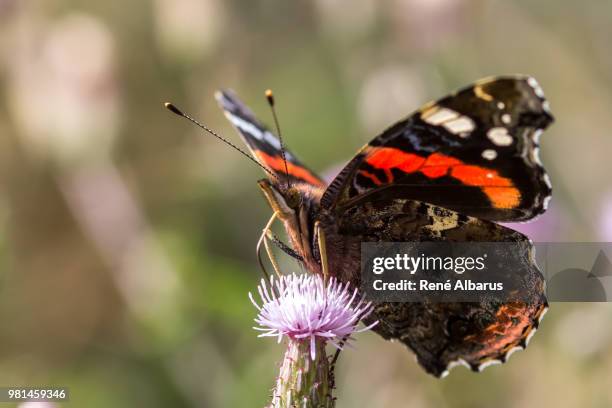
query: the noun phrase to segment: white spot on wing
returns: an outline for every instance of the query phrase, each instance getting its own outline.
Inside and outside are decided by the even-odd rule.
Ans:
[[[539,145],[541,134],[542,136],[543,131],[542,129],[536,129],[533,134],[532,137],[533,142],[537,145],[538,143]]]
[[[514,353],[518,351],[523,350],[523,348],[519,346],[516,346],[509,350],[505,356],[506,361],[508,361],[508,360]]]
[[[538,319],[538,323],[540,323],[541,322],[548,311],[548,309],[550,308],[546,307],[542,310],[542,312],[539,317]]]
[[[510,124],[511,120],[511,116],[508,114],[506,113],[501,116],[502,123],[503,122],[505,124]]]
[[[546,173],[544,173],[543,176],[543,180],[546,185],[550,188],[552,189],[552,186],[550,178],[548,174]]]
[[[491,359],[480,364],[477,368],[478,372],[481,372],[486,368],[493,365],[502,364],[502,361],[495,359]]]
[[[427,123],[438,126],[445,122],[458,118],[460,116],[458,112],[452,110],[447,108],[438,108],[435,112],[426,115],[422,115],[422,119]]]
[[[488,138],[496,145],[501,146],[508,146],[513,143],[513,139],[511,135],[509,135],[507,129],[503,127],[494,127],[489,130],[487,134]]]
[[[462,137],[467,137],[475,128],[475,124],[471,119],[466,116],[460,116],[459,118],[443,123],[443,126],[451,133],[460,135]]]
[[[232,124],[240,130],[248,134],[257,139],[262,141],[264,140],[264,136],[262,131],[252,123],[248,122],[241,118],[232,114],[232,113],[226,111],[225,113],[227,118],[229,119]]]
[[[531,77],[529,77],[527,81],[528,85],[531,86],[537,96],[541,98],[545,98],[545,96],[543,90],[535,78]]]
[[[491,149],[487,149],[482,152],[482,157],[488,160],[493,160],[497,157],[497,153],[495,150]]]
[[[505,106],[504,102],[499,101],[497,104],[498,109],[502,110],[503,108],[504,110]]]
[[[245,120],[225,110],[225,115],[232,124],[241,131],[248,134],[253,137],[261,141],[270,145],[277,150],[281,150],[281,146],[280,142],[271,132],[267,131],[263,131],[252,123]],[[289,152],[285,152],[287,160],[294,160],[293,156]]]
[[[539,156],[539,147],[534,147],[531,152],[531,159],[537,164],[541,166],[542,166],[542,163]]]
[[[534,326],[525,339],[525,343],[527,346],[537,331],[535,327]]]
[[[448,364],[445,370],[441,373],[440,378],[443,378],[447,376],[452,369],[458,366],[464,366],[468,368],[469,369],[471,369],[470,365],[464,360],[462,359],[457,359],[459,360],[452,361]]]
[[[442,107],[434,107],[424,111],[421,115],[422,120],[432,125],[438,126],[442,126],[451,133],[463,137],[467,137],[475,128],[475,124],[472,119],[455,111],[454,110]]]
[[[216,91],[214,95],[216,99],[224,105],[227,105],[227,108],[232,109],[234,109],[236,106],[234,102],[231,99],[227,98],[225,94],[219,91]]]

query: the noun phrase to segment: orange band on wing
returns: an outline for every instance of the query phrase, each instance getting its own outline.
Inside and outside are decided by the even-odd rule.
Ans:
[[[412,173],[420,168],[426,160],[424,158],[415,154],[402,152],[401,150],[393,148],[383,148],[375,147],[370,150],[371,153],[366,157],[366,162],[375,168],[386,169],[396,168],[407,173]]]
[[[521,196],[519,191],[514,185],[511,179],[500,176],[497,171],[482,167],[473,165],[462,165],[451,168],[451,177],[456,178],[466,185],[476,186],[481,187],[483,191],[491,201],[496,208],[514,208],[519,205]]]
[[[325,184],[308,170],[291,162],[287,161],[287,171],[291,176],[304,181],[310,184],[317,185],[321,185]],[[256,150],[255,154],[260,161],[269,168],[283,174],[285,173],[285,163],[281,157],[271,156],[260,150]]]
[[[518,207],[520,203],[521,196],[519,191],[514,187],[483,187],[482,190],[489,198],[494,204],[498,208],[506,208],[510,209]]]
[[[388,147],[370,147],[367,151],[365,160],[370,166],[387,172],[394,168],[409,174],[418,171],[429,178],[437,178],[445,176],[450,176],[469,186],[480,187],[485,195],[489,198],[495,208],[514,208],[519,205],[521,196],[520,192],[515,186],[511,179],[500,176],[498,172],[489,168],[473,165],[469,165],[456,158],[439,153],[434,153],[427,157],[423,157],[416,154],[404,152],[400,149]]]
[[[546,306],[540,305],[536,311],[533,305],[516,302],[502,305],[496,314],[494,323],[485,328],[480,334],[466,336],[465,340],[475,342],[483,346],[480,350],[473,354],[473,358],[485,358],[491,355],[497,358],[496,354],[506,355],[512,349],[529,336],[529,333],[536,328],[531,320],[531,316],[535,313],[536,319],[541,315]]]
[[[371,173],[364,170],[360,170],[359,173],[363,176],[368,178],[373,181],[372,182],[378,186],[382,185],[383,184],[380,180],[376,175]]]

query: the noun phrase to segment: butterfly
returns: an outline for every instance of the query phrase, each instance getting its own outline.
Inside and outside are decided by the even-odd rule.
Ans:
[[[216,98],[226,117],[237,130],[255,159],[269,175],[258,183],[272,209],[284,225],[290,244],[284,249],[313,273],[326,273],[356,287],[360,286],[361,242],[447,241],[452,242],[514,242],[533,247],[528,237],[497,222],[529,221],[545,211],[551,196],[551,183],[539,159],[539,140],[541,133],[554,121],[548,103],[538,82],[532,77],[515,75],[483,79],[435,102],[431,102],[387,129],[363,147],[329,184],[287,150],[276,135],[259,121],[232,91],[217,91]],[[516,279],[529,279],[528,301],[515,302],[445,303],[377,303],[368,321],[380,321],[373,330],[386,339],[400,341],[413,351],[419,364],[430,374],[443,378],[454,365],[462,364],[477,372],[489,365],[506,361],[514,351],[525,348],[548,307],[544,291],[544,278],[533,260],[531,266]]]

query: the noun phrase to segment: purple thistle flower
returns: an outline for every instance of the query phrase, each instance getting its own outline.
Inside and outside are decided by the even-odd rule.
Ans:
[[[349,290],[349,283],[342,283],[332,277],[326,284],[320,275],[302,275],[290,274],[276,279],[272,277],[268,286],[263,278],[258,288],[263,305],[259,306],[249,292],[249,297],[259,312],[255,322],[260,325],[254,329],[264,332],[258,337],[277,336],[279,343],[285,335],[294,341],[309,340],[311,358],[315,361],[316,353],[315,343],[317,339],[331,344],[342,350],[342,343],[350,340],[353,333],[369,330],[376,325],[378,321],[356,331],[357,323],[371,313],[373,308],[371,302],[366,302],[363,296],[359,296],[357,289]]]

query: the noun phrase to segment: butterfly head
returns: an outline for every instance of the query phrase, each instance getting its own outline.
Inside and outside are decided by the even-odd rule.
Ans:
[[[295,218],[301,204],[302,199],[299,191],[295,187],[281,188],[272,181],[268,179],[263,179],[258,181],[258,184],[271,207],[278,215],[281,220],[288,221]]]

